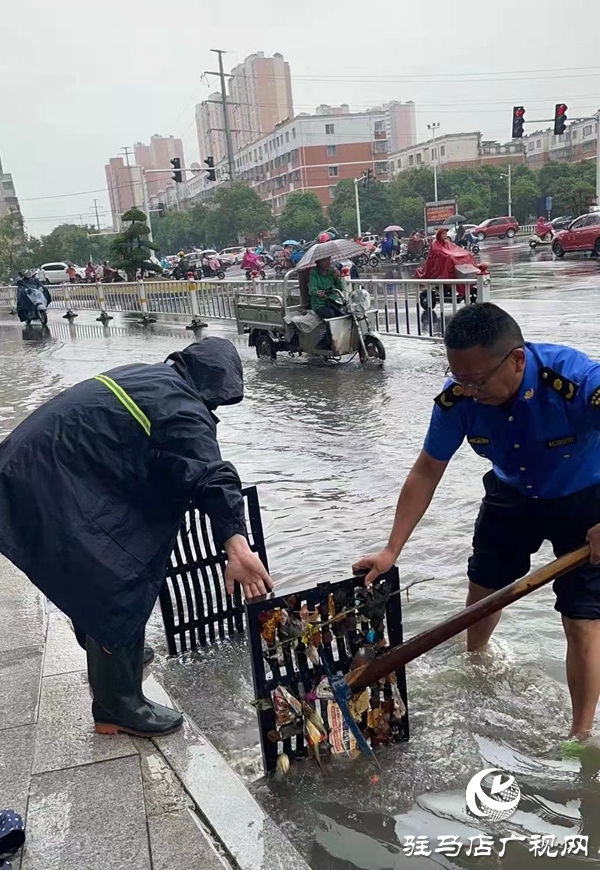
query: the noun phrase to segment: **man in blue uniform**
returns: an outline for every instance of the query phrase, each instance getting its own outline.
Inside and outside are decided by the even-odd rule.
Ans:
[[[429,505],[449,461],[465,438],[479,455],[489,459],[494,467],[484,477],[485,494],[475,526],[473,552],[468,563],[469,590],[466,604],[471,604],[525,575],[530,570],[530,556],[548,539],[557,557],[590,541],[591,562],[554,582],[557,609],[561,614],[567,641],[567,678],[574,712],[570,737],[584,738],[590,733],[600,692],[600,365],[581,352],[565,346],[524,342],[520,327],[508,313],[489,302],[464,308],[450,321],[445,336],[450,378],[441,394],[437,396],[424,446],[401,490],[389,543],[381,552],[361,559],[354,567],[368,571],[369,583],[393,565]],[[467,644],[470,651],[484,650],[502,614],[494,614],[468,630]]]

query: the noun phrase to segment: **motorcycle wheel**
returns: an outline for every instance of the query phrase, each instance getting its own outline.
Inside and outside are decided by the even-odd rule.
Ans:
[[[251,270],[247,269],[245,272],[246,280],[248,281],[252,280],[252,277]]]
[[[266,279],[266,275],[264,270],[262,269],[261,269],[259,274],[261,279],[264,280]]]
[[[420,304],[423,310],[426,311],[429,309],[428,299],[427,294],[427,290],[422,290],[420,294]],[[439,300],[437,291],[432,291],[431,295],[432,299],[432,307],[434,310]]]
[[[40,322],[42,326],[46,326],[48,322],[48,319],[47,312],[44,308],[44,310],[38,310],[38,315]]]
[[[377,359],[383,362],[386,358],[386,352],[384,344],[379,337],[371,335],[365,335],[364,338],[365,347],[367,352],[367,359]]]
[[[374,268],[375,268],[379,265],[380,261],[378,257],[374,256],[372,256],[369,260],[369,264]]]
[[[529,242],[529,244],[530,248],[534,249],[536,248],[538,244],[537,240],[533,239],[532,238]]]
[[[471,250],[471,252],[475,255],[479,253],[480,251],[480,250],[479,246],[475,244],[476,245],[472,245]]]
[[[220,280],[222,280],[225,278],[225,274],[224,271],[220,270],[219,269],[216,273],[216,277]]]

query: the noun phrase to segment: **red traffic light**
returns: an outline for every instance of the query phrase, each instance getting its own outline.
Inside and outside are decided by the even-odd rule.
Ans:
[[[523,117],[525,113],[525,109],[522,107],[517,107],[515,111],[515,117]]]
[[[556,114],[559,115],[564,115],[569,107],[565,104],[558,104],[556,108]]]

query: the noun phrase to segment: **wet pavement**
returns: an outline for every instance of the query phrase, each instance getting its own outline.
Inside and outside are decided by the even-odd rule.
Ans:
[[[600,763],[561,760],[558,748],[568,729],[569,707],[564,677],[564,641],[551,590],[545,589],[513,606],[504,616],[488,660],[467,658],[461,639],[450,642],[407,669],[412,741],[381,752],[382,771],[376,780],[363,762],[331,768],[325,777],[309,762],[295,765],[286,779],[262,781],[247,651],[243,640],[185,660],[161,664],[164,682],[237,771],[247,778],[256,797],[281,825],[315,870],[457,867],[544,867],[550,859],[564,869],[581,865],[582,856],[534,857],[525,842],[510,843],[505,859],[435,854],[409,857],[401,848],[406,835],[440,836],[457,834],[464,842],[482,830],[498,837],[509,834],[589,834],[589,866],[600,866],[600,784],[591,780]],[[439,391],[445,365],[441,345],[386,338],[388,357],[384,369],[362,369],[359,363],[325,365],[280,357],[275,365],[258,360],[229,324],[210,324],[209,333],[227,335],[236,342],[244,362],[247,399],[239,406],[221,409],[220,439],[224,455],[236,464],[244,482],[258,484],[272,573],[281,586],[347,576],[351,561],[385,543],[400,485],[421,446],[434,396]],[[53,313],[47,338],[33,329],[27,333],[6,314],[0,320],[0,438],[40,402],[67,386],[109,367],[133,361],[155,362],[191,340],[185,329],[157,324],[148,329],[116,319],[106,330],[83,313],[71,327]],[[528,339],[570,343],[600,359],[600,338],[594,316],[600,302],[600,263],[588,258],[553,260],[550,250],[531,252],[524,241],[484,245],[480,258],[492,264],[492,296],[519,319]],[[465,567],[486,464],[464,445],[452,462],[433,504],[400,559],[402,583],[431,576],[436,580],[416,587],[403,605],[406,636],[419,632],[464,605]],[[484,826],[465,815],[464,788],[474,772],[495,765],[516,776],[524,797],[517,813],[507,822]],[[165,651],[158,617],[148,631],[161,653]],[[545,546],[535,563],[547,561],[552,555]]]

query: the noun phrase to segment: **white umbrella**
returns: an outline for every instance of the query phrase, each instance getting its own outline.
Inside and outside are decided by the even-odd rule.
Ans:
[[[340,239],[316,244],[309,249],[295,267],[298,271],[309,268],[315,265],[317,261],[330,257],[334,259],[338,259],[351,258],[365,253],[365,247],[351,240]]]

